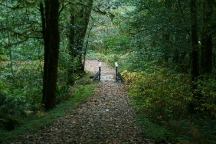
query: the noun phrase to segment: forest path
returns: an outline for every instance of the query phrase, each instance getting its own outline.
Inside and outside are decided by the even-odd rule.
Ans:
[[[124,143],[133,144],[150,144],[146,140],[142,138],[140,129],[136,125],[135,114],[129,104],[129,100],[127,95],[127,91],[125,90],[123,85],[114,81],[114,77],[115,71],[103,62],[102,67],[101,82],[99,83],[94,95],[85,103],[81,105],[72,113],[58,120],[50,126],[33,135],[27,135],[20,141],[14,143],[22,143],[31,144],[35,143],[46,144],[61,144],[65,143],[78,144],[120,144]],[[86,70],[95,73],[98,69],[98,61],[94,60],[87,60],[86,65]]]

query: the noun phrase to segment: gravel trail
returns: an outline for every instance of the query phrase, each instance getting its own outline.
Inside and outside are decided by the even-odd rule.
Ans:
[[[50,126],[39,131],[37,134],[27,135],[13,143],[34,144],[62,144],[66,143],[71,144],[150,144],[150,142],[142,138],[141,133],[139,129],[136,125],[135,118],[135,114],[130,106],[128,101],[129,101],[126,90],[125,90],[123,85],[114,81],[114,77],[115,71],[104,63],[102,63],[102,76],[94,95],[85,103],[81,105],[72,113],[60,119],[55,122]],[[94,60],[88,60],[86,63],[86,70],[95,73],[98,65],[98,61]]]

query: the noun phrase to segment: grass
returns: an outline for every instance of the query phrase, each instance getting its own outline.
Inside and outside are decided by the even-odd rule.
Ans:
[[[78,84],[80,85],[75,86],[74,90],[74,94],[67,100],[63,102],[58,105],[52,110],[48,112],[39,112],[35,115],[32,115],[34,116],[22,120],[22,124],[18,127],[15,130],[11,131],[0,130],[0,143],[2,142],[6,142],[14,139],[21,135],[31,132],[31,133],[36,131],[42,128],[51,124],[57,119],[64,116],[68,113],[72,111],[79,105],[87,100],[87,98],[93,95],[96,84],[90,84],[82,85]]]

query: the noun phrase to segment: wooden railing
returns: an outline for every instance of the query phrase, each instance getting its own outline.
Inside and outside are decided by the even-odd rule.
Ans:
[[[117,62],[115,62],[115,81],[118,82],[122,82],[123,83],[124,82],[123,78],[119,72],[119,70],[118,72],[119,67]],[[100,62],[99,61],[98,70],[94,77],[93,78],[94,81],[97,81],[95,80],[100,81],[101,79],[101,67],[102,63]]]
[[[93,79],[94,81],[98,80],[99,82],[101,79],[101,64],[102,66],[101,62],[99,62],[98,69],[98,71],[95,75]]]
[[[116,74],[115,78],[116,82],[122,82],[123,83],[124,82],[123,78],[119,72],[118,70],[119,66],[117,62],[115,62],[115,66]]]

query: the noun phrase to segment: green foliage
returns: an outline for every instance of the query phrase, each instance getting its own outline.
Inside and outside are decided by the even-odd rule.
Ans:
[[[216,93],[216,83],[215,76],[208,74],[199,78],[197,84],[197,91],[200,95],[196,102],[192,97],[190,77],[187,73],[190,71],[191,60],[190,59],[191,52],[190,23],[190,8],[189,1],[172,0],[96,0],[94,4],[94,8],[89,26],[90,36],[88,39],[90,51],[87,58],[97,58],[106,62],[113,66],[116,61],[119,63],[119,68],[126,81],[132,101],[138,115],[138,120],[143,126],[145,136],[155,139],[159,142],[168,140],[176,142],[187,143],[215,143]],[[43,47],[41,31],[41,19],[38,7],[39,1],[14,0],[12,1],[0,1],[0,8],[0,80],[0,128],[11,130],[18,127],[16,131],[8,132],[0,129],[0,139],[4,139],[11,138],[27,130],[41,127],[41,124],[48,124],[53,120],[64,114],[66,109],[73,107],[91,95],[94,87],[87,81],[80,79],[80,73],[74,74],[73,71],[80,66],[81,61],[76,58],[72,59],[68,49],[68,32],[70,27],[69,18],[72,11],[78,16],[75,26],[77,33],[81,33],[80,29],[82,24],[82,16],[83,5],[79,5],[80,0],[74,0],[72,9],[67,0],[60,3],[62,7],[59,20],[61,35],[60,51],[58,73],[57,104],[69,98],[69,101],[62,103],[54,110],[47,113],[41,112],[41,108],[43,60]],[[199,38],[202,38],[203,17],[202,6],[203,1],[198,1],[198,28]],[[196,109],[200,115],[193,115],[188,112],[188,104],[192,102],[196,104]],[[79,80],[74,83],[83,85],[78,88],[73,89],[67,82],[70,75],[73,80]],[[214,22],[209,23],[213,40],[215,42],[215,37]],[[77,93],[72,98],[67,94],[73,92]],[[21,117],[28,119],[33,117],[31,121],[27,120],[22,122]],[[216,16],[212,14],[211,19],[213,20]],[[80,1],[86,5],[88,1]],[[76,34],[78,41],[81,39]],[[78,55],[83,55],[80,50]]]
[[[130,88],[129,93],[137,103],[138,111],[140,110],[147,114],[150,118],[151,117],[155,118],[159,120],[163,120],[174,119],[179,118],[186,114],[187,114],[186,107],[191,100],[192,96],[192,94],[190,88],[190,83],[185,75],[175,74],[169,73],[165,70],[163,69],[159,69],[161,70],[150,74],[144,73],[132,73],[124,72],[122,73],[125,80],[130,82]]]
[[[215,132],[216,128],[213,123],[215,123],[215,77],[208,75],[200,78],[198,82],[198,91],[203,92],[197,109],[200,113],[197,115],[191,115],[188,111],[188,105],[192,100],[192,96],[190,75],[183,73],[179,73],[174,70],[166,68],[166,64],[156,60],[152,61],[144,56],[142,57],[138,56],[138,52],[132,52],[124,54],[123,52],[117,52],[113,51],[112,53],[104,54],[91,52],[88,54],[93,58],[98,58],[109,63],[109,64],[113,66],[114,62],[118,61],[120,70],[125,80],[125,83],[128,87],[130,97],[132,101],[132,104],[137,113],[137,121],[143,130],[144,136],[159,142],[169,141],[175,143],[208,143],[212,144],[215,143]]]
[[[105,53],[114,52],[120,52],[124,50],[126,52],[129,48],[129,41],[130,41],[129,37],[123,35],[119,35],[119,36],[112,37],[105,39],[104,43]]]
[[[200,101],[201,105],[197,106],[197,110],[201,111],[199,115],[191,115],[188,111],[188,105],[192,100],[192,94],[191,90],[190,77],[184,74],[180,74],[171,72],[169,70],[160,68],[158,71],[151,72],[146,69],[146,71],[139,72],[135,72],[123,71],[122,74],[125,80],[129,90],[129,94],[132,100],[132,103],[136,111],[139,124],[143,127],[144,135],[157,141],[167,141],[185,143],[215,143],[215,137],[214,133],[216,129],[213,123],[215,122],[214,116],[215,107],[214,103],[215,99],[214,86],[214,79],[210,78],[206,78],[200,79],[199,89],[205,97],[201,98]]]
[[[190,33],[191,27],[190,6],[189,1],[149,0],[145,1],[141,0],[129,0],[125,1],[117,0],[117,2],[124,2],[114,10],[108,10],[115,15],[114,19],[110,21],[106,18],[96,14],[92,15],[100,22],[96,22],[91,33],[92,39],[90,45],[92,50],[88,56],[92,58],[97,58],[106,62],[113,66],[116,61],[119,63],[119,69],[124,77],[128,86],[129,93],[138,116],[138,120],[143,127],[145,136],[155,139],[160,142],[168,140],[174,143],[215,143],[215,128],[212,124],[215,120],[216,97],[215,93],[216,86],[215,77],[209,74],[202,76],[198,79],[196,92],[199,94],[196,101],[192,92],[190,72],[191,70],[191,38]],[[200,38],[202,37],[201,33],[203,25],[202,21],[204,15],[202,11],[203,1],[197,1],[199,13],[198,18],[198,26],[197,30]],[[195,103],[197,114],[193,114],[188,111],[191,103]]]
[[[89,58],[95,59],[96,58],[105,62],[108,63],[113,66],[114,64],[114,62],[118,61],[120,57],[115,54],[108,54],[108,55],[101,53],[90,52],[87,56]]]
[[[13,63],[13,74],[11,71],[11,66],[9,61],[5,62],[5,68],[1,71],[0,84],[0,94],[1,92],[0,101],[0,118],[4,123],[0,129],[6,127],[8,130],[7,125],[11,125],[15,129],[20,120],[19,119],[23,117],[28,117],[33,115],[41,110],[42,86],[42,80],[43,62],[39,60],[20,61],[14,60]],[[66,50],[62,47],[60,55],[59,66],[59,72],[57,92],[57,103],[59,103],[69,98],[69,87],[67,83],[67,74],[68,76],[67,70],[70,63],[69,57]],[[14,125],[10,123],[14,123]],[[87,77],[84,78],[88,79]]]
[[[20,121],[19,119],[23,117],[28,117],[33,115],[42,109],[41,103],[42,99],[43,75],[44,54],[43,47],[41,16],[40,17],[39,5],[40,1],[21,1],[16,0],[12,1],[0,1],[0,13],[1,11],[0,21],[0,59],[0,119],[4,121],[5,125],[12,122],[16,126],[16,121]],[[75,67],[75,63],[69,54],[68,47],[67,31],[68,27],[68,16],[71,12],[70,9],[70,5],[66,4],[69,1],[61,1],[60,4],[66,6],[61,11],[59,21],[59,25],[61,37],[58,73],[57,100],[57,104],[67,99],[70,88],[67,82],[68,78],[68,70],[71,66]],[[80,78],[80,74],[76,74],[74,79],[76,80]],[[4,127],[4,125],[2,125],[0,129]]]
[[[209,76],[203,76],[200,80],[199,78],[198,85],[198,91],[202,92],[201,93],[201,97],[199,98],[199,102],[201,105],[196,109],[198,109],[202,112],[205,113],[207,112],[209,116],[214,117],[212,118],[216,118],[216,95],[215,91],[216,87],[216,83],[215,76],[207,75]]]
[[[171,2],[169,1],[142,1],[138,0],[137,6],[133,13],[131,13],[132,19],[128,22],[132,28],[131,33],[133,33],[133,41],[134,47],[137,51],[142,52],[143,48],[147,47],[151,50],[144,54],[150,56],[156,52],[155,47],[159,53],[160,52],[163,59],[160,59],[164,61],[169,61],[176,64],[181,64],[185,60],[187,55],[190,51],[190,42],[188,34],[188,30],[190,29],[189,5],[188,2],[180,2],[175,0]],[[158,57],[153,57],[156,58]]]
[[[144,134],[146,138],[148,138],[156,140],[156,142],[161,142],[172,139],[173,136],[171,132],[165,128],[157,124],[152,122],[152,121],[145,117],[146,116],[140,115],[138,113],[137,118],[138,124],[140,125]]]
[[[22,124],[14,130],[12,131],[6,131],[2,129],[0,129],[0,142],[10,141],[11,140],[18,137],[19,136],[24,134],[27,132],[35,132],[35,131],[44,127],[50,124],[57,119],[64,116],[75,109],[79,104],[83,102],[89,97],[93,95],[94,91],[96,85],[91,83],[92,84],[88,84],[80,85],[82,84],[76,85],[73,89],[73,94],[71,94],[68,97],[67,101],[62,102],[61,104],[57,105],[57,107],[50,111],[46,113],[42,111],[38,111],[36,114],[29,117],[24,118],[20,119],[20,122],[18,122]],[[0,120],[1,122],[1,118]]]

